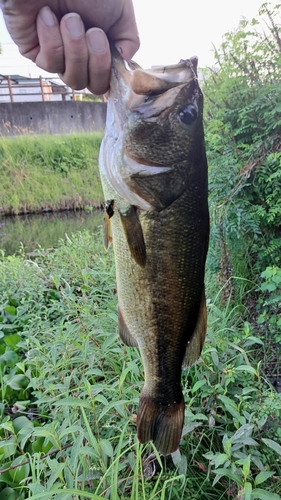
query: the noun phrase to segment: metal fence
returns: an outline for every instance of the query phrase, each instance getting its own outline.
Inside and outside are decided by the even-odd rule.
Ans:
[[[76,91],[67,86],[58,78],[46,79],[41,76],[38,78],[28,78],[9,75],[0,75],[0,103],[6,102],[19,102],[52,101],[81,100],[88,95],[92,95],[85,89],[80,91]]]

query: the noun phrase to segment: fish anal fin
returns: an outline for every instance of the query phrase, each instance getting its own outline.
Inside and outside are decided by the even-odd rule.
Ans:
[[[203,288],[197,323],[195,328],[191,339],[188,343],[186,347],[186,351],[182,366],[184,368],[192,366],[199,358],[203,347],[206,335],[207,323],[207,313],[206,304],[205,291]]]
[[[124,320],[122,312],[120,308],[118,308],[118,329],[120,338],[124,343],[126,345],[132,347],[138,347],[137,341],[134,338],[131,334]]]
[[[125,234],[131,255],[139,266],[145,267],[146,261],[146,248],[143,234],[142,227],[137,214],[135,207],[131,205],[129,209],[124,214],[119,211],[122,224]]]
[[[140,404],[137,417],[137,433],[139,441],[144,444],[152,440],[157,450],[164,455],[167,455],[172,453],[178,449],[181,437],[184,419],[184,401],[183,396],[179,403],[174,401],[169,404],[163,404],[156,402],[145,394],[145,390],[143,389],[140,400]]]

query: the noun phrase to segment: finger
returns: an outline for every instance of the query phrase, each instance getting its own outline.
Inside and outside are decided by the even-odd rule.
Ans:
[[[106,93],[109,87],[110,72],[111,66],[111,56],[109,44],[107,37],[103,30],[96,28],[92,28],[86,32],[86,38],[89,54],[89,59],[88,68],[89,80],[88,87],[91,92],[97,95],[100,95]]]
[[[72,88],[78,90],[85,88],[88,84],[88,49],[86,41],[85,31],[83,23],[80,17],[77,13],[69,13],[62,18],[60,26],[64,48],[65,62],[65,69],[63,73],[61,73],[61,77],[66,84]]]
[[[44,6],[39,12],[37,19],[37,30],[40,49],[35,60],[36,64],[43,69],[50,72],[61,73],[65,71],[64,52],[63,41],[60,32],[60,27],[57,18],[48,6]]]
[[[113,40],[117,49],[125,60],[129,61],[134,55],[140,47],[140,41],[136,22],[134,10],[132,2],[128,0],[121,16],[117,23],[115,23],[107,33],[108,37]]]
[[[126,61],[130,61],[139,48],[140,44],[139,39],[133,40],[124,39],[120,39],[120,40],[115,41],[115,46],[122,56]]]

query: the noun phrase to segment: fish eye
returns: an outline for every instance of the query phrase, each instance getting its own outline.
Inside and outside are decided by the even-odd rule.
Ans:
[[[197,116],[197,111],[195,107],[191,104],[189,104],[183,108],[179,113],[179,117],[180,121],[186,125],[190,125],[191,124],[196,120]]]

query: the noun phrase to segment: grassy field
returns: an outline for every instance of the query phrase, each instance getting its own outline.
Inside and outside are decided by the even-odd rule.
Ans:
[[[50,210],[79,209],[89,206],[100,206],[103,197],[98,170],[98,160],[99,148],[102,137],[101,133],[94,134],[82,134],[59,136],[37,136],[23,135],[16,138],[7,138],[1,137],[0,148],[0,214],[15,214]]]
[[[184,429],[179,451],[166,458],[160,457],[152,445],[139,446],[136,436],[136,416],[140,392],[143,385],[143,369],[138,350],[124,346],[117,336],[117,301],[113,252],[105,253],[101,244],[102,235],[83,232],[64,239],[56,250],[37,251],[37,257],[31,260],[24,255],[0,258],[0,497],[9,500],[38,499],[75,500],[85,499],[138,500],[280,500],[281,496],[281,396],[264,379],[261,365],[255,360],[257,350],[263,350],[263,343],[249,323],[241,321],[244,314],[243,305],[220,301],[222,290],[217,290],[212,276],[207,273],[208,321],[208,337],[200,362],[182,375],[186,405]]]

